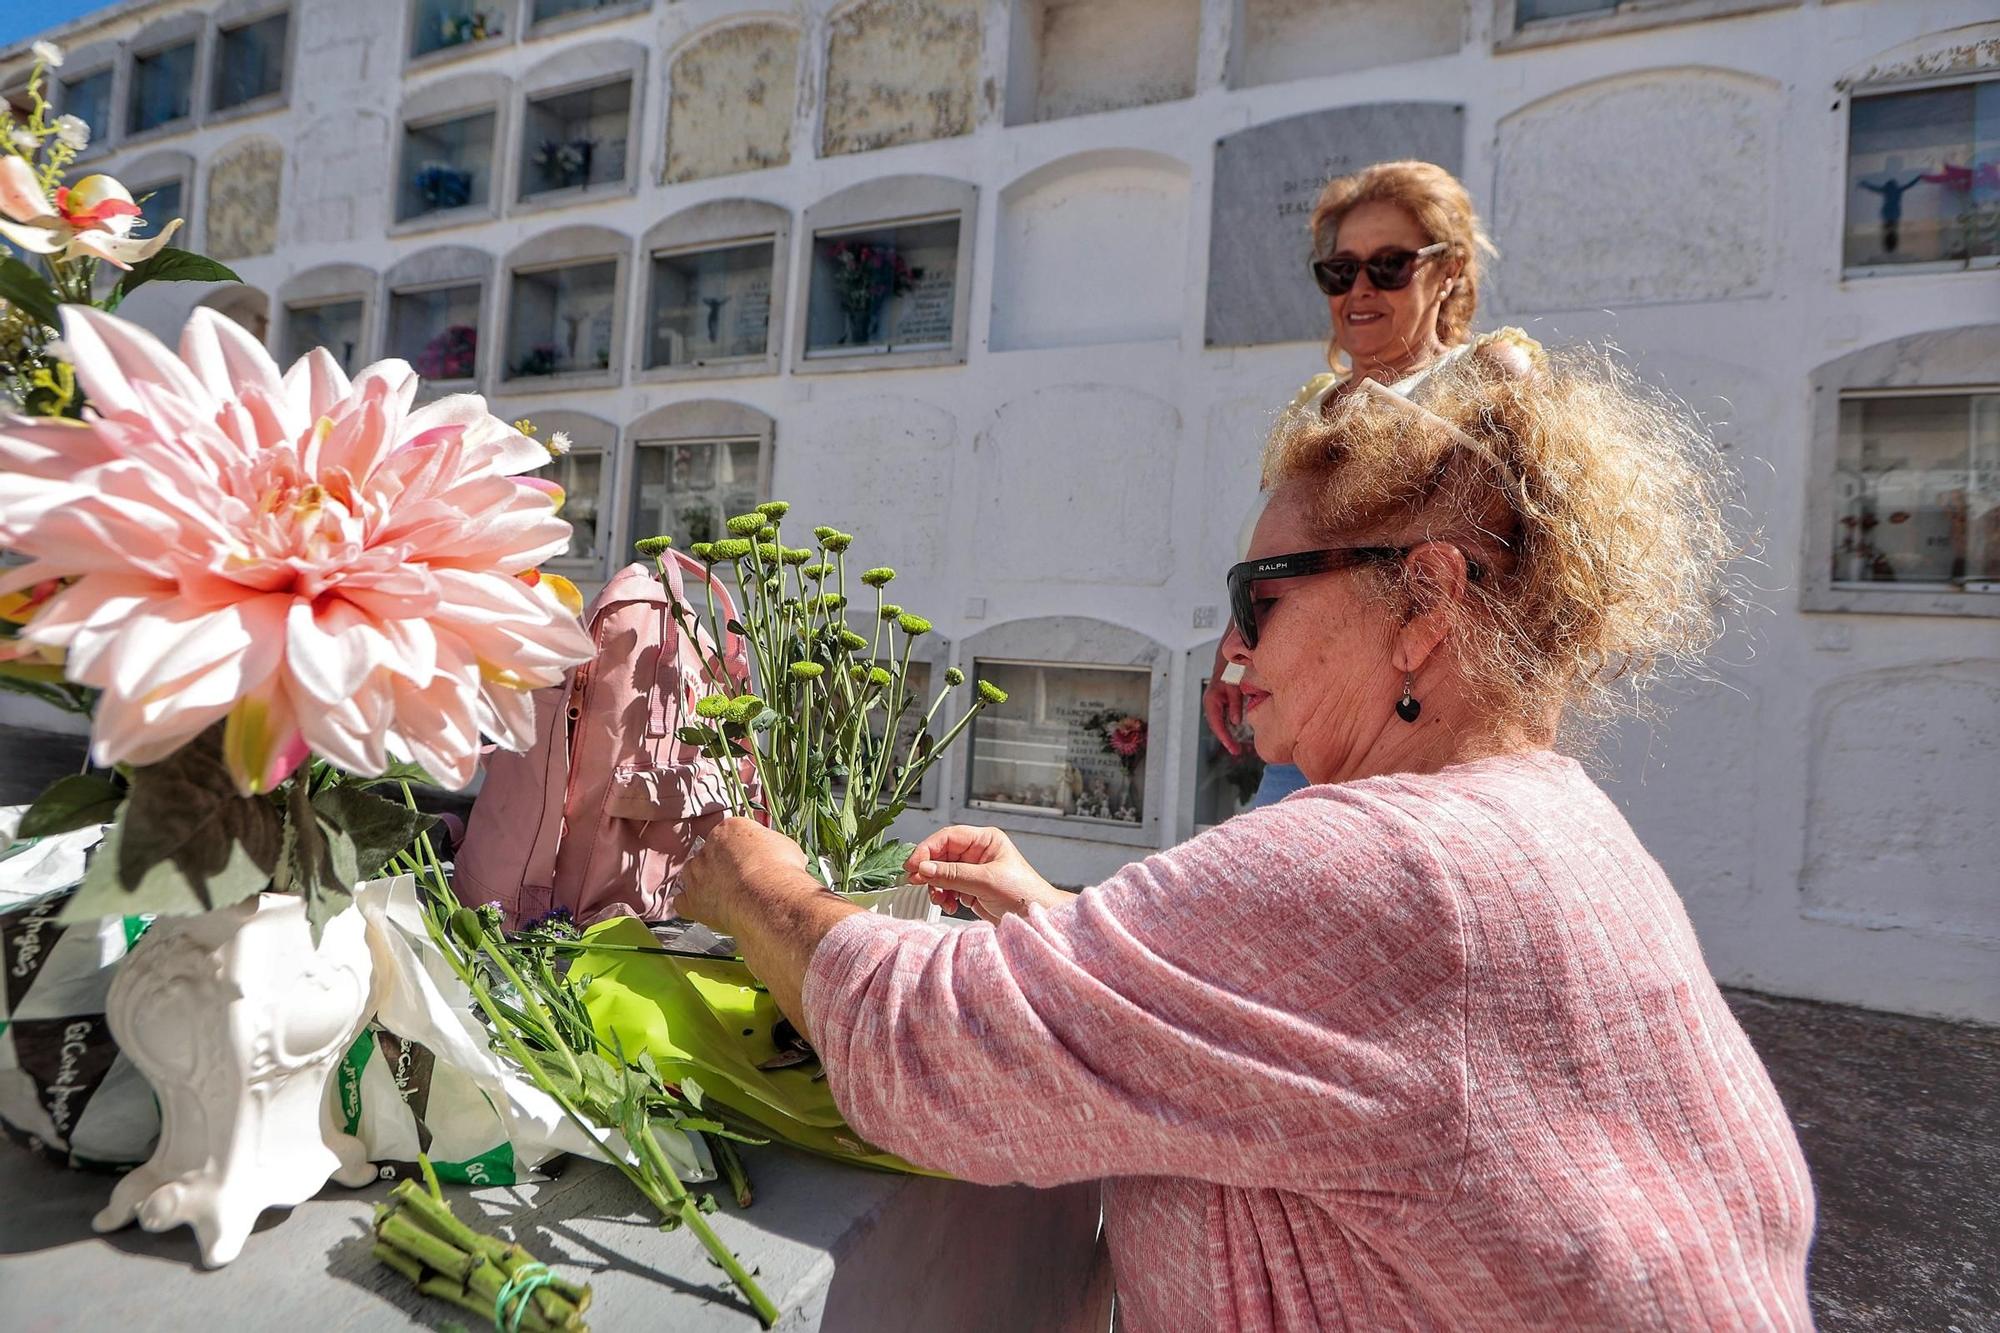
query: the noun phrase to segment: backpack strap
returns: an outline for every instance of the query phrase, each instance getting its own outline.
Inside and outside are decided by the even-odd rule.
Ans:
[[[678,604],[694,609],[686,591],[686,573],[700,574],[714,594],[718,611],[725,622],[735,617],[735,608],[725,585],[715,575],[712,567],[705,566],[679,551],[670,549],[659,563],[664,572],[668,597],[661,606],[660,648],[654,677],[648,694],[646,735],[650,738],[664,737],[669,731],[670,692],[677,696],[680,627],[674,619],[672,608]],[[747,650],[740,637],[724,629],[725,641],[736,651],[722,653],[725,671],[739,676],[747,674]],[[697,652],[702,646],[697,638]]]
[[[571,764],[568,736],[564,734],[568,711],[583,682],[576,679],[582,668],[571,668],[560,687],[536,692],[536,743],[529,755],[539,753],[547,758],[541,785],[544,806],[537,830],[521,872],[524,899],[513,908],[523,918],[542,915],[552,908],[558,851],[563,833]]]

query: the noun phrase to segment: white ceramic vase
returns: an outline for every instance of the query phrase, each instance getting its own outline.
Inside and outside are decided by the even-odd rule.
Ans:
[[[114,1230],[136,1221],[150,1232],[187,1224],[194,1229],[204,1264],[214,1268],[235,1259],[263,1209],[301,1204],[332,1178],[354,1187],[376,1178],[359,1141],[336,1131],[325,1090],[338,1060],[368,1018],[373,968],[362,915],[351,907],[330,920],[316,948],[298,896],[264,894],[200,916],[159,918],[130,954],[110,987],[106,1017],[120,1047],[148,1078],[160,1102],[162,1129],[155,1155],[118,1182],[110,1202],[92,1221],[97,1232]]]

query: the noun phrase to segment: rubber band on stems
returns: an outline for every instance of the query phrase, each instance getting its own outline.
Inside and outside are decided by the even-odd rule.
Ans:
[[[493,1322],[502,1333],[518,1333],[534,1293],[555,1281],[557,1277],[544,1263],[533,1262],[521,1265],[495,1295]]]

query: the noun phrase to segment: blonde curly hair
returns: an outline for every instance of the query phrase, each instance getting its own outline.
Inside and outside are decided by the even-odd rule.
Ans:
[[[1478,715],[1538,735],[1558,716],[1572,739],[1594,723],[1643,706],[1645,685],[1673,669],[1695,666],[1720,635],[1726,612],[1742,603],[1727,567],[1735,552],[1726,521],[1728,475],[1715,441],[1684,406],[1644,386],[1610,356],[1585,348],[1553,355],[1517,329],[1483,336],[1421,384],[1420,405],[1385,392],[1348,395],[1325,420],[1316,411],[1288,410],[1274,430],[1263,456],[1263,486],[1298,497],[1312,526],[1332,544],[1410,546],[1430,539],[1451,542],[1482,570],[1455,609],[1448,645]],[[1405,561],[1379,569],[1380,592],[1407,612],[1424,600]]]

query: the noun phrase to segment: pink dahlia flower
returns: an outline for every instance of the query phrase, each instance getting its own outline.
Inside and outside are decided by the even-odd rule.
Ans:
[[[91,406],[84,422],[0,416],[0,544],[31,559],[0,579],[0,593],[70,579],[19,632],[22,640],[62,652],[70,679],[99,689],[92,753],[98,764],[156,762],[220,719],[231,773],[246,794],[272,789],[311,751],[358,774],[376,774],[400,757],[459,787],[473,777],[482,732],[507,749],[527,749],[535,735],[530,689],[554,683],[592,647],[552,581],[520,578],[567,547],[570,531],[550,495],[514,479],[548,462],[547,450],[489,414],[481,398],[465,394],[413,408],[419,380],[405,362],[385,359],[349,379],[321,348],[282,372],[252,336],[213,310],[198,310],[183,332],[178,358],[143,329],[85,306],[62,307],[66,347]]]

